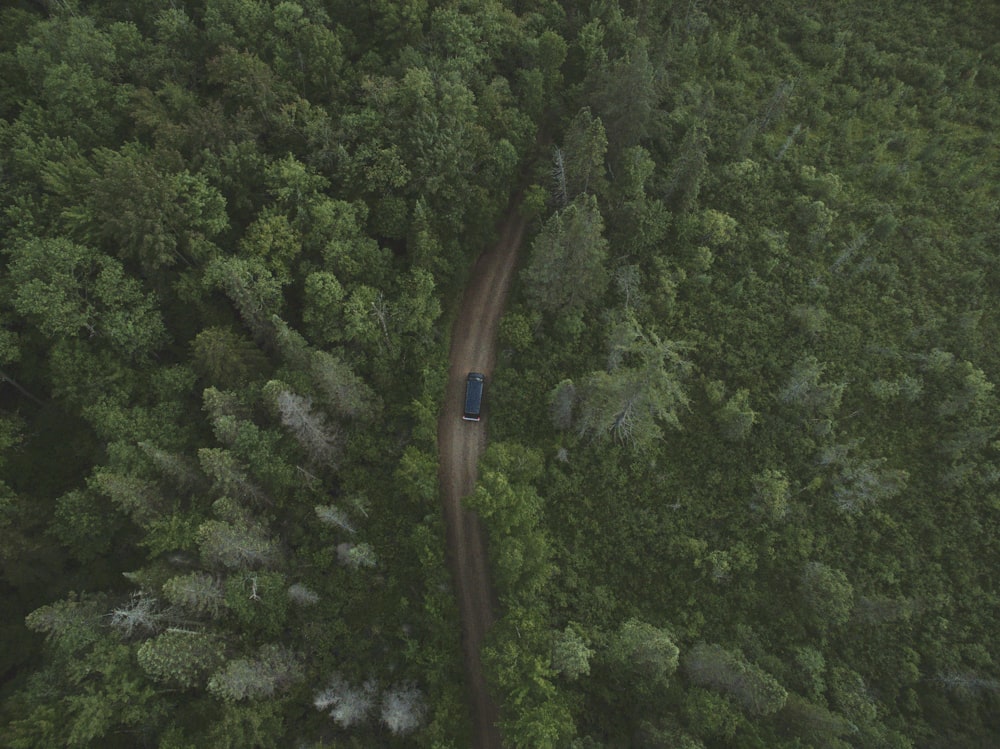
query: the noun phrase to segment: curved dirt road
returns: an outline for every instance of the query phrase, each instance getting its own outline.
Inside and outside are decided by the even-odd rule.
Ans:
[[[474,749],[500,749],[502,745],[497,727],[498,709],[489,694],[479,656],[485,634],[494,621],[494,597],[490,581],[486,544],[478,515],[461,507],[461,499],[473,491],[477,475],[477,463],[485,447],[489,408],[484,409],[483,420],[478,423],[462,421],[461,416],[466,374],[471,371],[483,372],[487,377],[486,404],[495,361],[495,343],[497,328],[510,284],[525,223],[518,211],[516,203],[502,224],[499,242],[480,256],[469,279],[453,329],[449,359],[450,367],[444,405],[438,426],[439,476],[445,517],[448,559],[457,593],[462,625],[464,657],[468,687],[474,711]]]

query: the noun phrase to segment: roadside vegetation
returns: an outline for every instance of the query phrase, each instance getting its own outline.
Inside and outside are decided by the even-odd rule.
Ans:
[[[23,0],[0,9],[0,672],[0,744],[12,747],[468,747],[470,734],[456,606],[446,569],[435,438],[451,315],[471,265],[516,193],[530,225],[487,396],[491,440],[470,505],[486,520],[500,612],[483,654],[510,747],[990,748],[1000,735],[1000,655],[996,643],[1000,463],[997,401],[1000,12],[989,2],[773,4],[754,13],[707,2],[456,2]]]

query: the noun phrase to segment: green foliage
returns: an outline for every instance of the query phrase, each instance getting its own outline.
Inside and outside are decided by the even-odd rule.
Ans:
[[[119,150],[101,148],[92,153],[93,164],[76,161],[49,164],[43,177],[48,188],[71,206],[61,212],[68,231],[88,242],[113,247],[125,260],[136,260],[147,273],[181,260],[187,263],[202,259],[213,251],[208,241],[228,228],[224,197],[203,175],[182,171],[165,170],[158,160],[169,163],[169,156],[149,153],[136,143],[124,143]]]
[[[127,276],[121,263],[90,248],[62,239],[35,238],[20,243],[14,248],[9,268],[9,281],[16,290],[12,301],[17,312],[33,320],[43,334],[50,337],[76,337],[84,334],[105,341],[119,353],[129,358],[147,355],[164,343],[166,331],[152,295],[145,293],[137,280]]]
[[[262,334],[271,318],[280,313],[282,304],[280,280],[275,277],[259,258],[230,257],[213,259],[205,268],[204,283],[208,288],[221,288],[227,295],[250,331],[256,335]]]
[[[694,688],[688,691],[684,704],[684,713],[693,734],[711,739],[730,741],[735,735],[740,719],[739,714],[727,699],[713,692],[699,688]]]
[[[224,0],[202,3],[10,2],[0,11],[0,551],[4,592],[0,745],[9,746],[275,747],[295,744],[469,746],[456,607],[444,565],[435,434],[445,373],[442,319],[513,195],[520,195],[525,247],[491,382],[490,448],[471,499],[487,527],[500,616],[484,652],[507,745],[531,747],[994,746],[997,732],[996,543],[997,485],[996,224],[1000,63],[996,4],[774,3],[748,10],[717,3],[468,3]],[[378,681],[383,691],[350,727],[306,706],[337,672],[353,690]]]
[[[552,654],[552,668],[569,680],[575,680],[582,676],[590,673],[590,659],[594,653],[582,638],[571,626],[567,626],[564,630],[553,635]]]
[[[441,365],[439,319],[471,256],[485,245],[534,147],[536,124],[560,92],[563,37],[498,5],[429,9],[426,3],[387,3],[360,10],[349,3],[212,1],[199,9],[115,1],[0,11],[0,145],[6,156],[0,202],[0,435],[20,423],[24,446],[3,445],[0,511],[5,583],[13,586],[0,625],[9,643],[29,642],[18,663],[36,663],[5,682],[2,745],[268,746],[325,740],[328,729],[302,714],[297,684],[325,682],[337,661],[372,665],[372,679],[396,685],[383,722],[356,726],[349,743],[378,744],[393,730],[425,746],[467,744],[455,609],[443,573],[443,532],[424,541],[442,551],[419,564],[417,550],[402,542],[437,500],[436,417]],[[55,637],[46,646],[23,627],[23,615],[75,589],[115,591],[95,615],[109,637],[79,644],[88,678],[66,678]],[[507,81],[523,53],[543,75],[547,101],[529,117],[520,86]],[[350,526],[323,527],[315,509],[348,514]]]
[[[223,612],[225,605],[225,595],[222,587],[217,579],[210,575],[203,572],[196,572],[170,578],[163,585],[163,596],[173,604],[182,608],[186,612],[196,616],[218,617]]]
[[[585,193],[601,194],[605,188],[605,159],[608,143],[604,127],[600,119],[593,117],[589,108],[583,108],[568,125],[562,149],[556,149],[553,170],[553,191],[563,208],[574,201],[578,195]]]
[[[172,629],[144,642],[137,651],[137,659],[141,668],[158,681],[179,685],[184,688],[191,688],[201,684],[207,674],[215,670],[223,661],[221,643],[213,635],[179,629]]]
[[[201,331],[191,342],[192,362],[203,381],[210,385],[225,388],[235,388],[244,387],[254,380],[260,378],[267,368],[267,361],[260,350],[250,341],[229,328],[212,327]]]
[[[225,601],[226,609],[234,615],[241,625],[241,630],[258,634],[263,637],[274,638],[280,634],[286,623],[289,602],[284,575],[272,572],[249,573],[232,575],[226,580]]]
[[[541,232],[533,242],[528,263],[523,272],[529,300],[534,308],[555,318],[558,328],[572,335],[578,335],[581,331],[583,311],[587,305],[601,296],[607,284],[607,274],[605,269],[606,241],[603,237],[603,221],[595,198],[590,195],[583,195],[547,221]]]
[[[686,653],[683,661],[685,673],[694,684],[719,691],[731,697],[752,715],[769,715],[781,709],[787,697],[787,692],[774,678],[758,667],[747,662],[740,654],[729,651],[718,645],[701,643]]]
[[[844,717],[831,712],[821,705],[812,704],[795,695],[789,695],[789,699],[779,713],[785,731],[817,746],[824,747],[838,747],[848,745],[838,740],[842,736],[847,736],[857,732],[857,727]]]
[[[683,385],[684,378],[691,371],[691,363],[682,357],[688,347],[684,343],[661,340],[655,332],[645,331],[631,318],[612,328],[608,371],[592,372],[581,385],[580,405],[575,427],[581,436],[589,435],[648,450],[662,437],[661,423],[680,429],[679,410],[690,402]]]
[[[67,493],[58,498],[55,514],[50,529],[59,541],[70,549],[73,555],[83,563],[90,562],[108,553],[121,524],[121,519],[108,504],[90,492],[76,490]]]
[[[301,665],[293,654],[277,645],[270,644],[260,647],[256,658],[239,658],[228,661],[223,668],[215,672],[208,681],[208,689],[210,693],[228,702],[266,699],[291,686],[302,678]]]
[[[648,688],[656,687],[665,683],[677,668],[679,651],[667,631],[653,626],[637,619],[630,619],[622,624],[612,641],[608,656],[632,679]]]
[[[853,589],[844,573],[819,562],[810,562],[805,566],[800,583],[800,591],[803,599],[812,612],[814,624],[822,630],[845,623],[849,619],[853,603]]]
[[[756,420],[757,415],[749,405],[749,391],[745,389],[740,389],[720,408],[716,416],[717,422],[724,438],[731,441],[742,441],[748,437]]]
[[[773,469],[766,469],[753,477],[753,484],[756,496],[760,502],[765,512],[774,520],[781,520],[788,514],[790,485],[787,476],[781,471]]]
[[[236,570],[266,566],[272,563],[277,553],[273,544],[261,527],[244,521],[230,522],[218,520],[208,520],[198,528],[198,542],[202,558],[209,567],[218,568],[227,568]]]

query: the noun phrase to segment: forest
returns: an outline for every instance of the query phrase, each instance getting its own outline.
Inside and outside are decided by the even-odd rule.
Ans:
[[[984,749],[1000,746],[1000,185],[1000,3],[965,0],[743,4],[695,0],[14,0],[0,11],[0,745],[14,749],[468,748],[472,734],[457,602],[447,564],[436,442],[456,306],[477,256],[497,239],[497,223],[516,209],[528,223],[487,396],[489,444],[467,505],[485,522],[498,611],[482,655],[505,746],[520,749]]]

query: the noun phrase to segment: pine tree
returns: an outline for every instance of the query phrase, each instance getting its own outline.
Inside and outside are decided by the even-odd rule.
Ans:
[[[571,428],[573,421],[573,411],[576,401],[576,388],[571,380],[567,379],[560,382],[549,394],[550,414],[553,424],[557,429],[564,430]]]
[[[744,660],[742,656],[726,650],[719,645],[702,643],[693,647],[683,658],[684,671],[692,683],[720,691],[732,697],[752,715],[769,715],[780,709],[785,703],[787,692],[773,677]]]
[[[333,354],[323,351],[313,351],[310,356],[308,367],[316,390],[328,407],[344,418],[371,421],[378,418],[380,410],[375,393],[361,378],[357,376],[348,364]]]
[[[275,562],[278,555],[274,544],[260,527],[246,521],[233,523],[215,520],[203,522],[198,531],[198,541],[203,561],[210,567],[236,569],[251,569],[269,566]]]
[[[149,636],[163,629],[166,623],[164,614],[160,609],[155,598],[135,592],[130,598],[128,602],[113,609],[110,613],[110,625],[126,639]]]
[[[582,676],[590,673],[590,659],[594,653],[587,645],[574,628],[568,626],[561,632],[556,632],[553,636],[551,660],[553,670],[561,674],[570,680],[575,680]]]
[[[282,423],[294,436],[312,460],[318,463],[329,463],[339,456],[341,438],[335,427],[328,424],[324,414],[314,409],[311,398],[300,396],[288,390],[282,389],[277,392],[275,399]]]
[[[633,618],[623,623],[612,641],[609,654],[613,660],[623,671],[645,684],[649,685],[665,683],[677,668],[679,651],[667,631]]]
[[[377,557],[372,546],[366,542],[355,544],[346,542],[337,545],[337,551],[338,561],[342,564],[354,569],[367,568],[374,568],[377,564]]]
[[[324,524],[336,527],[348,533],[352,534],[356,533],[356,529],[345,511],[338,507],[331,505],[319,505],[314,508],[318,517]]]
[[[171,603],[196,616],[204,616],[214,619],[219,617],[225,609],[224,592],[218,580],[213,576],[204,572],[194,572],[186,575],[171,578],[164,583],[162,589],[164,597]]]
[[[329,686],[315,696],[313,704],[319,710],[328,710],[331,717],[343,728],[348,728],[366,721],[374,706],[377,690],[377,683],[372,680],[366,681],[362,686],[353,687],[339,674],[334,674],[330,681]]]
[[[312,606],[319,602],[320,598],[319,595],[302,583],[295,583],[288,588],[287,593],[289,600],[300,606]]]
[[[303,677],[302,666],[299,660],[292,652],[281,646],[272,644],[261,646],[255,658],[240,658],[229,661],[224,667],[214,673],[208,681],[208,692],[226,701],[265,700],[292,686]]]
[[[144,642],[136,652],[137,661],[144,671],[158,681],[176,684],[186,689],[202,684],[206,676],[220,666],[223,661],[223,642],[214,635],[180,629],[169,629],[161,634]]]
[[[392,687],[383,695],[381,705],[381,720],[395,736],[404,735],[412,732],[421,724],[426,709],[423,697],[420,692],[414,684],[404,683]]]
[[[578,331],[585,308],[603,293],[609,281],[605,267],[607,243],[603,235],[604,224],[595,196],[582,195],[567,207],[550,218],[534,241],[529,259],[523,274],[527,296],[532,307],[544,313],[555,316],[570,332]]]

